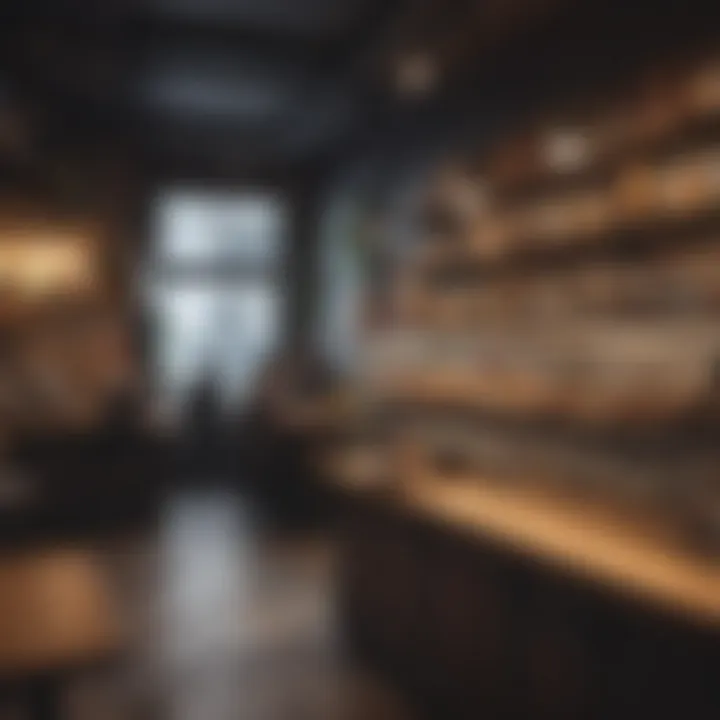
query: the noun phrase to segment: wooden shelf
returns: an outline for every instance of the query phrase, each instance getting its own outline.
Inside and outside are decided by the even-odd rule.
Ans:
[[[613,177],[629,158],[635,161],[647,162],[669,154],[692,150],[717,140],[719,128],[716,115],[712,112],[689,115],[677,123],[668,131],[640,139],[636,138],[635,142],[622,144],[609,151],[600,152],[594,160],[588,164],[581,164],[576,170],[554,171],[548,168],[518,182],[512,187],[500,193],[503,206],[512,209],[520,202],[539,195],[544,196],[550,191],[560,191],[594,184],[598,178]]]
[[[459,270],[465,273],[472,271],[485,280],[492,280],[565,267],[582,266],[593,260],[640,250],[668,247],[681,249],[695,236],[704,241],[716,231],[720,216],[718,205],[714,203],[703,210],[682,215],[673,215],[619,220],[600,231],[569,235],[565,239],[554,241],[547,237],[525,237],[518,243],[501,252],[490,253],[469,243],[454,244],[430,254],[424,259],[423,270],[430,275],[448,273]]]
[[[652,388],[630,387],[625,393],[607,392],[601,387],[558,391],[551,386],[532,380],[494,381],[491,377],[481,383],[481,378],[464,377],[458,373],[457,377],[425,378],[421,381],[408,380],[402,386],[390,389],[386,398],[389,402],[404,406],[453,409],[495,414],[512,418],[524,417],[530,420],[545,419],[586,427],[636,427],[651,428],[682,424],[686,421],[702,416],[702,409],[697,398],[679,390],[673,394],[667,388],[664,395]]]

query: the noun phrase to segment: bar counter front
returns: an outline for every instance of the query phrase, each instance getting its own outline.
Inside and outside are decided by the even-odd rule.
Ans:
[[[685,549],[666,529],[650,522],[643,527],[617,513],[547,492],[458,481],[423,480],[397,491],[363,489],[336,475],[331,482],[342,507],[337,587],[342,627],[354,654],[408,691],[432,717],[703,717],[719,706],[720,574],[716,564]]]

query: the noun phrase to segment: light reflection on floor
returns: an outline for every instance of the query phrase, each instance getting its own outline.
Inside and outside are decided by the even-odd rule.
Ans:
[[[263,534],[240,499],[226,491],[187,493],[166,503],[157,530],[146,536],[114,542],[108,551],[108,566],[129,617],[131,650],[119,669],[81,681],[71,693],[71,720],[393,720],[410,717],[396,698],[365,675],[352,668],[336,642],[330,589],[332,566],[331,545],[325,540],[288,538]]]

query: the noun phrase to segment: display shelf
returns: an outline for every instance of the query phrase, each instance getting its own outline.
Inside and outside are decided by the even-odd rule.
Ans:
[[[550,267],[575,266],[605,258],[637,255],[641,251],[651,251],[664,248],[682,248],[696,237],[702,242],[718,230],[720,222],[720,190],[717,198],[702,208],[685,213],[670,212],[663,215],[652,215],[622,218],[608,222],[604,227],[581,234],[571,232],[560,236],[530,234],[520,242],[513,241],[506,244],[493,241],[489,247],[480,242],[449,243],[427,251],[422,263],[423,274],[430,276],[473,271],[478,278],[486,281],[510,275],[536,270],[543,271]]]

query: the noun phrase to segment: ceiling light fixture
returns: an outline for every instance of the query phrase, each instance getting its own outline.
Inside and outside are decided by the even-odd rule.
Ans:
[[[439,65],[432,56],[423,52],[416,52],[407,55],[399,60],[397,64],[395,80],[398,91],[403,95],[410,96],[421,96],[429,94],[437,84],[439,79]]]

